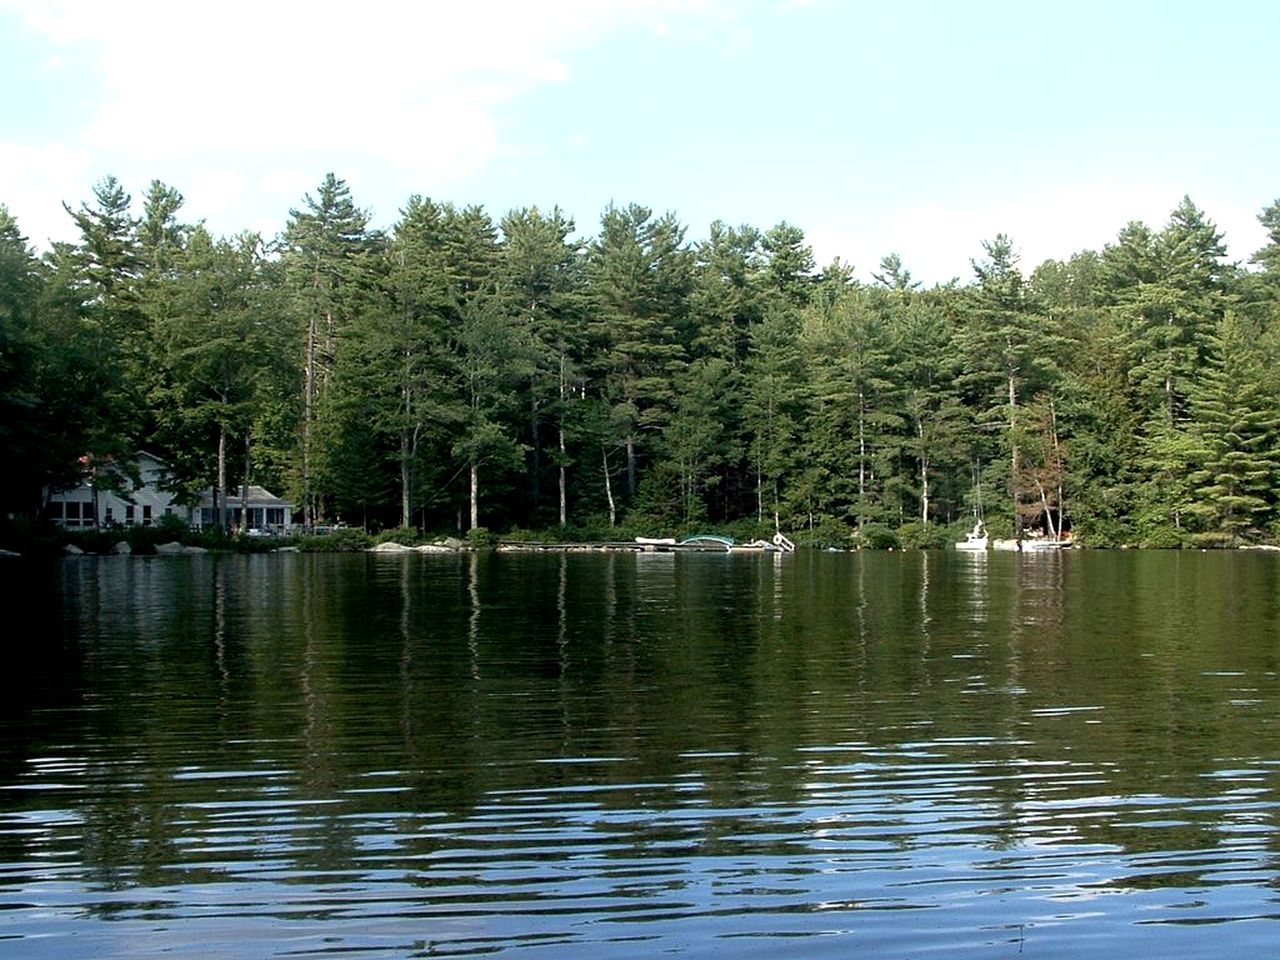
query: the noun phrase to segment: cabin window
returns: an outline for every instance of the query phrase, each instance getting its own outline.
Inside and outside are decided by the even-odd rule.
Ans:
[[[143,525],[151,525],[152,521],[152,505],[147,504],[142,507],[143,515]]]

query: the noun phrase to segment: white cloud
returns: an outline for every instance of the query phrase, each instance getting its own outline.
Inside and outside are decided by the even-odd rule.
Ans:
[[[92,167],[90,157],[83,151],[58,145],[38,146],[0,141],[0,181],[6,192],[0,199],[17,219],[20,230],[35,247],[45,248],[50,240],[75,240],[77,233],[74,223],[61,205],[65,202],[75,209],[79,204],[79,196],[73,192],[78,185],[88,183]]]
[[[473,0],[467,3],[366,2],[355,7],[330,0],[302,3],[227,1],[213,6],[145,0],[105,3],[100,0],[0,0],[51,42],[92,57],[100,84],[82,93],[96,108],[86,128],[64,135],[63,146],[12,146],[8,170],[20,168],[16,183],[52,182],[87,193],[87,164],[46,166],[38,154],[58,151],[93,160],[92,180],[112,171],[136,191],[154,176],[177,185],[194,201],[205,183],[225,183],[253,169],[260,182],[286,178],[294,188],[285,205],[300,199],[293,172],[307,166],[305,191],[329,168],[358,182],[357,170],[369,168],[430,193],[477,174],[504,149],[496,112],[537,86],[569,79],[568,55],[619,28],[664,31],[670,18],[704,8],[697,0],[575,0],[534,4],[521,0]],[[244,197],[222,188],[217,202],[205,197],[200,207],[231,202],[237,217],[275,197],[250,190]],[[211,224],[216,229],[237,229],[245,223],[231,221]],[[412,191],[395,186],[399,203]]]
[[[869,279],[884,255],[897,252],[916,278],[930,284],[956,277],[967,283],[973,276],[970,260],[983,256],[982,242],[1003,233],[1011,238],[1025,274],[1047,259],[1065,259],[1086,249],[1102,250],[1129,221],[1140,220],[1159,230],[1187,191],[1154,182],[1101,181],[1049,189],[1030,195],[977,195],[962,204],[926,203],[900,207],[859,220],[855,227],[827,222],[816,225],[808,234],[820,265],[837,255],[854,265],[861,279]],[[1265,233],[1255,218],[1258,211],[1246,208],[1224,191],[1211,189],[1191,196],[1224,235],[1230,260],[1245,261],[1266,242]]]

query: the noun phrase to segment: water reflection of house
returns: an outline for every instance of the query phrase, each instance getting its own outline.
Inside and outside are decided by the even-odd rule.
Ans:
[[[206,489],[195,507],[179,504],[169,486],[170,474],[167,463],[159,457],[141,450],[133,459],[111,461],[90,466],[86,461],[81,483],[71,489],[46,491],[46,516],[58,524],[70,528],[99,528],[155,525],[163,516],[173,516],[195,528],[212,526],[215,519],[212,488]],[[292,505],[259,486],[249,485],[248,490],[246,527],[265,533],[289,533],[292,527]],[[226,513],[231,527],[239,527],[245,502],[240,488],[234,488],[226,499]]]

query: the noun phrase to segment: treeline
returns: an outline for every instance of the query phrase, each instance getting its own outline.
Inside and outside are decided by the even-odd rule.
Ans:
[[[280,237],[219,236],[181,219],[182,195],[153,181],[137,211],[123,186],[109,177],[71,215],[81,236],[38,257],[11,216],[0,206],[0,493],[8,516],[38,515],[43,489],[74,484],[98,465],[142,447],[168,458],[180,489],[231,491],[250,481],[293,497],[307,521],[442,530],[527,527],[654,532],[747,520],[836,541],[937,543],[979,513],[997,535],[1033,529],[1105,544],[1213,545],[1274,539],[1280,530],[1280,200],[1260,215],[1271,239],[1250,270],[1227,262],[1220,232],[1188,198],[1159,230],[1133,221],[1106,247],[1023,271],[1007,236],[984,242],[970,279],[924,289],[893,254],[866,285],[839,261],[819,270],[799,228],[711,225],[706,241],[691,244],[678,218],[636,206],[607,208],[590,240],[560,210],[515,209],[496,223],[484,210],[411,197],[390,232],[375,231],[343,182],[330,175],[292,211]]]

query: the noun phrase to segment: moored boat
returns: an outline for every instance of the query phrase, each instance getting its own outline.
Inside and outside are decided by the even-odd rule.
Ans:
[[[1046,552],[1054,550],[1067,548],[1071,546],[1070,542],[1059,538],[1028,538],[1020,541],[1019,547],[1022,552]]]
[[[956,550],[975,551],[984,551],[988,549],[989,539],[983,520],[979,520],[973,529],[966,535],[966,539],[955,544]]]

